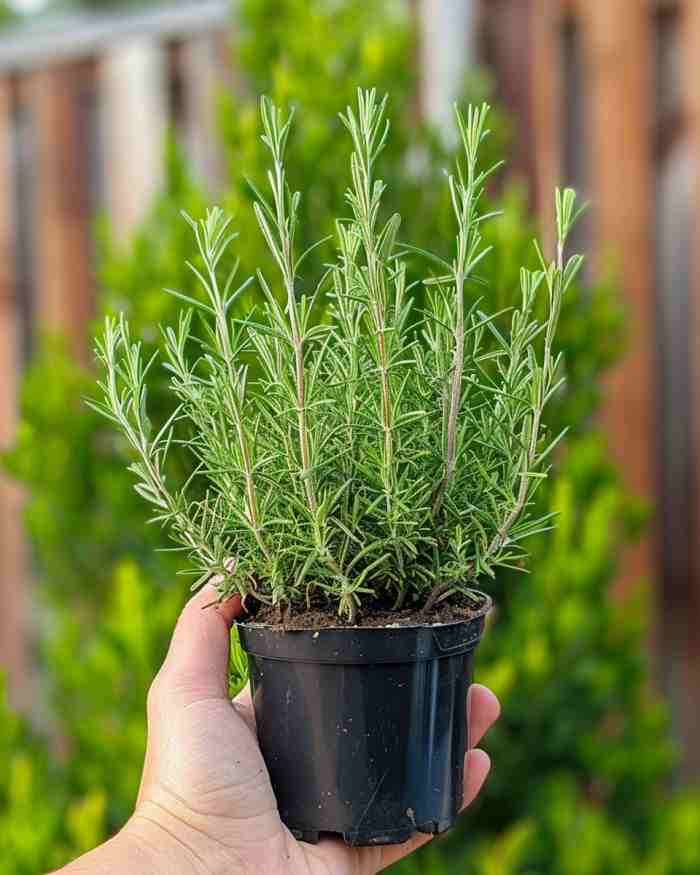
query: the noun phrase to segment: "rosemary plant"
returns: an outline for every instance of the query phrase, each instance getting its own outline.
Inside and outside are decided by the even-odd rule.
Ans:
[[[448,180],[457,230],[451,254],[446,257],[399,242],[400,216],[382,217],[383,185],[376,166],[389,133],[385,99],[360,90],[356,107],[340,115],[351,139],[348,215],[336,222],[337,257],[315,284],[308,284],[300,272],[306,254],[295,249],[300,193],[292,190],[285,174],[285,154],[293,117],[262,98],[263,141],[270,154],[267,192],[255,190],[257,222],[277,265],[274,277],[257,273],[262,305],[238,319],[233,306],[253,279],[239,283],[236,268],[222,277],[223,258],[236,237],[226,216],[215,207],[200,222],[189,218],[199,258],[190,265],[203,289],[197,300],[174,291],[184,304],[177,327],[164,327],[165,364],[177,406],[157,432],[148,420],[145,375],[154,364],[131,337],[126,318],[108,318],[96,352],[105,368],[101,399],[90,403],[118,426],[135,453],[136,490],[154,507],[154,521],[168,525],[178,549],[188,552],[197,576],[194,588],[213,578],[223,599],[234,593],[290,611],[321,603],[333,606],[350,625],[374,606],[431,610],[441,600],[457,597],[500,566],[523,566],[525,538],[552,525],[551,518],[534,513],[533,497],[561,435],[546,436],[542,418],[544,407],[563,382],[561,357],[551,352],[563,298],[582,264],[580,255],[565,259],[565,243],[578,214],[573,190],[556,191],[557,250],[549,261],[536,244],[539,268],[521,270],[521,302],[511,313],[485,313],[468,286],[481,283],[477,268],[489,251],[481,239],[483,187],[495,167],[481,168],[478,149],[488,134],[486,105],[457,114],[464,154]],[[193,456],[193,474],[175,487],[166,475],[168,451],[174,441],[184,442]],[[406,282],[408,258],[425,265],[424,294]],[[190,332],[193,318],[202,320],[204,341]]]

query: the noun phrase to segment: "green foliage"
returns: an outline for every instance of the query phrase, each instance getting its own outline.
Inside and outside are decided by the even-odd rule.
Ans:
[[[566,350],[567,388],[552,399],[545,418],[553,435],[570,423],[566,454],[556,453],[553,477],[536,494],[540,513],[559,512],[556,534],[531,538],[532,574],[525,580],[504,569],[491,583],[498,607],[480,649],[476,678],[492,685],[503,698],[504,717],[485,743],[494,760],[485,794],[458,830],[396,869],[424,875],[559,875],[572,872],[588,875],[697,875],[700,805],[695,795],[671,797],[665,792],[672,758],[664,709],[652,699],[643,652],[646,623],[640,603],[612,603],[609,594],[621,548],[642,522],[643,512],[623,491],[600,438],[590,431],[603,371],[620,351],[620,315],[607,284],[565,297],[555,351]],[[35,543],[46,699],[52,704],[51,733],[64,741],[61,756],[3,708],[0,714],[0,873],[34,875],[54,867],[117,829],[133,804],[144,741],[145,690],[161,659],[184,593],[173,581],[178,554],[154,552],[164,542],[158,527],[146,526],[144,508],[123,465],[122,446],[98,416],[77,403],[95,384],[53,343],[45,347],[24,381],[19,442],[7,462],[28,488],[27,521]],[[238,55],[254,93],[268,92],[279,102],[298,104],[303,121],[288,143],[288,173],[309,196],[301,206],[300,228],[330,234],[343,194],[340,124],[331,121],[338,106],[352,101],[355,82],[392,92],[394,128],[382,161],[387,216],[399,209],[393,193],[402,192],[403,236],[428,249],[449,233],[450,206],[445,187],[424,184],[449,162],[430,132],[415,129],[412,76],[413,36],[397,6],[350,0],[326,3],[303,0],[243,0]],[[171,143],[167,161],[167,185],[148,222],[126,249],[104,240],[101,267],[105,307],[127,311],[134,332],[146,339],[149,353],[160,343],[157,324],[176,321],[177,299],[161,293],[166,286],[197,296],[197,282],[183,267],[191,248],[191,232],[178,213],[203,214],[205,202]],[[533,229],[523,188],[514,186],[497,196],[505,212],[483,226],[484,245],[493,245],[501,256],[484,260],[481,270],[489,285],[489,311],[517,303],[518,267],[529,262]],[[223,139],[235,179],[245,169],[260,188],[267,161],[254,102],[230,97],[222,108]],[[243,277],[260,264],[268,274],[272,264],[253,218],[250,191],[236,182],[219,198],[240,232]],[[166,421],[167,408],[163,376],[153,370],[148,393],[155,423]],[[324,248],[310,254],[303,276],[319,276],[330,256]],[[241,665],[232,665],[232,684],[239,685]],[[299,238],[300,251],[314,241]]]
[[[697,838],[700,825],[700,808],[695,797],[679,796],[660,807],[648,826],[651,832],[643,843],[648,850],[640,850],[639,843],[602,808],[583,798],[572,780],[556,778],[546,784],[543,800],[533,806],[525,819],[510,824],[496,837],[479,838],[472,836],[468,856],[453,860],[434,847],[392,870],[403,875],[451,875],[456,871],[469,875],[531,875],[535,873],[553,872],[571,875],[624,875],[633,871],[644,875],[695,875],[700,865],[700,848]]]
[[[203,299],[172,291],[185,305],[176,328],[162,328],[171,392],[179,403],[156,432],[147,411],[147,379],[158,354],[145,360],[125,318],[108,319],[96,353],[105,370],[101,399],[90,406],[117,426],[139,459],[130,466],[138,491],[195,565],[196,586],[215,576],[222,599],[236,592],[273,605],[297,606],[325,596],[351,624],[370,598],[401,607],[428,591],[427,609],[499,567],[514,567],[526,557],[520,541],[549,528],[551,516],[533,517],[529,510],[561,434],[545,444],[542,418],[546,404],[563,387],[562,355],[552,353],[563,299],[579,272],[581,256],[565,259],[564,247],[578,214],[573,191],[556,192],[557,255],[547,262],[538,247],[539,270],[520,269],[521,300],[513,310],[507,334],[478,306],[490,290],[477,270],[490,253],[482,238],[484,185],[498,165],[482,170],[478,152],[487,135],[487,104],[457,116],[464,154],[448,184],[457,231],[452,260],[397,240],[401,218],[382,216],[384,185],[375,168],[388,139],[389,124],[375,91],[358,91],[357,107],[340,116],[352,138],[351,185],[344,194],[353,216],[336,220],[337,258],[310,288],[300,280],[299,268],[319,243],[300,253],[296,247],[301,197],[286,180],[285,153],[292,120],[267,99],[262,99],[263,141],[270,153],[269,197],[256,189],[255,216],[276,264],[280,288],[257,269],[264,305],[235,320],[233,306],[254,278],[238,283],[238,259],[222,285],[221,265],[236,234],[220,209],[213,209],[199,222],[190,219],[201,263],[188,263],[204,291]],[[407,265],[401,250],[436,264],[442,273],[426,278],[425,308],[413,318],[417,294],[406,287]],[[193,471],[183,486],[169,487],[165,472],[171,448],[191,450]],[[534,317],[540,287],[547,291],[544,321]],[[469,287],[479,283],[486,291],[469,307]],[[195,339],[191,325],[195,312],[203,324],[203,338]],[[329,300],[328,319],[318,320],[318,300]],[[177,439],[183,419],[190,429]]]
[[[153,670],[164,658],[170,634],[182,605],[181,596],[170,588],[155,592],[134,562],[124,559],[115,567],[108,589],[108,598],[99,622],[88,626],[81,617],[76,617],[70,605],[58,609],[55,620],[57,633],[51,637],[46,654],[53,671],[53,694],[64,712],[71,714],[70,755],[66,770],[67,780],[74,791],[82,794],[99,787],[105,794],[105,818],[111,826],[123,822],[132,809],[145,748],[143,726],[146,693],[153,678]],[[91,679],[86,689],[85,676]]]
[[[14,11],[4,0],[0,0],[0,30],[16,21],[17,16]]]
[[[133,557],[161,582],[169,578],[170,568],[164,566],[167,555],[152,556],[160,541],[157,531],[145,525],[147,516],[124,487],[123,464],[99,429],[100,418],[86,408],[82,401],[94,388],[93,378],[72,361],[63,342],[52,340],[45,343],[26,376],[22,388],[22,405],[32,415],[23,417],[18,430],[15,447],[7,462],[11,472],[29,486],[32,497],[26,508],[26,521],[40,559],[44,582],[49,580],[59,603],[82,601],[86,581],[90,581],[90,597],[83,603],[86,610],[93,601],[100,606],[108,596],[113,569],[123,555]]]
[[[6,703],[4,685],[0,685],[0,875],[31,875],[51,869],[88,850],[105,838],[104,824],[105,792],[97,785],[83,794],[71,794],[61,770],[54,766],[43,739],[38,738],[29,727],[9,710]]]
[[[63,751],[47,748],[47,741],[9,712],[0,695],[0,875],[35,875],[64,864],[107,838],[132,812],[145,750],[145,697],[155,669],[164,657],[171,632],[181,606],[181,598],[173,586],[156,594],[135,563],[125,559],[115,567],[99,625],[76,613],[70,602],[54,607],[53,622],[56,630],[46,645],[46,659],[53,669],[48,677],[61,722],[55,729],[68,730]]]
[[[599,436],[587,435],[570,443],[548,500],[559,517],[554,534],[533,544],[531,585],[513,590],[498,599],[498,616],[482,642],[477,679],[493,688],[505,704],[503,717],[490,733],[487,744],[494,766],[484,793],[462,827],[421,859],[396,867],[403,874],[444,875],[457,871],[472,875],[528,875],[533,872],[620,875],[632,871],[670,873],[692,871],[699,852],[697,837],[687,847],[670,842],[674,829],[690,830],[700,815],[698,797],[669,798],[664,785],[674,761],[665,711],[648,690],[648,669],[642,644],[646,623],[640,603],[610,604],[607,596],[619,543],[640,524],[640,510],[624,493]],[[499,586],[513,584],[498,577]]]

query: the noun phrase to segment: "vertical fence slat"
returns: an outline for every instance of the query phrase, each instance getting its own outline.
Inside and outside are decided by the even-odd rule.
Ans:
[[[593,247],[595,264],[600,270],[611,256],[617,268],[625,298],[625,323],[627,344],[624,358],[607,379],[602,419],[610,439],[611,448],[629,487],[641,496],[652,500],[657,488],[655,400],[656,395],[653,224],[654,185],[651,136],[653,79],[652,19],[647,4],[632,0],[601,3],[578,2],[587,76],[590,149]],[[653,525],[647,537],[623,558],[621,587],[644,578],[653,580],[657,572],[656,541]]]
[[[222,88],[224,71],[219,46],[221,37],[217,32],[194,37],[183,42],[181,50],[181,68],[183,83],[185,111],[185,123],[184,137],[188,155],[196,175],[212,191],[216,191],[224,180],[224,160],[218,128],[217,109],[217,92]]]
[[[542,232],[547,250],[551,251],[554,240],[554,226],[551,216],[552,192],[561,182],[563,152],[560,108],[562,104],[561,91],[562,86],[559,53],[559,40],[563,14],[562,0],[533,0],[531,8],[532,53],[531,82],[535,180],[534,178],[535,200],[539,214],[543,217]]]
[[[700,87],[700,4],[695,0],[683,0],[681,25],[684,31],[683,74],[683,92],[691,155],[694,169],[694,180],[691,209],[695,218],[692,228],[692,257],[690,283],[691,307],[691,370],[693,382],[693,440],[695,480],[694,487],[695,511],[692,523],[696,530],[700,522]],[[696,540],[692,539],[692,554],[694,559],[693,578],[690,590],[690,602],[686,615],[686,632],[685,689],[681,698],[684,703],[681,731],[683,735],[687,771],[696,779],[700,777],[700,748],[697,743],[700,733],[700,711],[697,706],[697,692],[700,688],[700,638],[697,629],[700,618],[700,559],[697,555]]]
[[[484,46],[480,54],[480,61],[495,72],[495,96],[500,107],[507,112],[510,121],[513,125],[513,140],[516,147],[510,150],[507,167],[508,171],[529,180],[535,177],[535,145],[533,135],[532,67],[535,59],[533,23],[536,19],[532,9],[538,0],[488,0],[483,6],[479,39],[480,45]],[[535,192],[530,193],[534,201]],[[542,21],[538,19],[541,31]],[[550,68],[549,79],[553,75]]]
[[[436,126],[455,132],[452,105],[459,96],[463,85],[463,77],[475,60],[475,26],[477,11],[477,0],[463,0],[457,3],[452,0],[418,0],[418,16],[420,39],[421,102],[423,115]]]
[[[59,332],[70,340],[74,353],[84,360],[87,354],[85,327],[92,311],[93,297],[93,280],[91,262],[89,168],[88,132],[83,91],[88,71],[83,65],[68,65],[39,71],[31,75],[26,90],[31,109],[35,162],[33,170],[32,248],[35,270],[35,302],[34,317],[41,331]]]
[[[107,208],[114,231],[121,238],[127,237],[143,219],[163,179],[163,148],[168,114],[167,65],[165,48],[152,38],[132,38],[112,47],[100,62],[100,101],[102,129],[102,152]]]
[[[0,78],[0,450],[7,448],[13,439],[17,420],[17,398],[21,352],[19,311],[15,271],[15,248],[12,115],[12,90],[10,80]],[[7,672],[13,698],[19,701],[27,690],[27,652],[25,644],[27,567],[26,553],[21,524],[21,499],[19,489],[0,473],[0,605],[0,669]]]
[[[625,293],[627,346],[624,358],[607,380],[602,417],[613,450],[630,488],[642,496],[653,499],[656,489],[654,326],[653,185],[651,142],[652,47],[650,9],[636,0],[619,0],[609,3],[590,3],[577,0],[534,0],[532,8],[533,69],[532,108],[534,124],[537,201],[541,215],[548,216],[554,187],[562,184],[564,141],[562,110],[564,105],[562,39],[566,17],[571,15],[581,31],[587,92],[585,104],[590,192],[593,208],[589,224],[594,265],[601,271],[612,258]],[[625,557],[622,584],[657,571],[654,533]],[[544,234],[551,233],[551,222],[546,221]]]

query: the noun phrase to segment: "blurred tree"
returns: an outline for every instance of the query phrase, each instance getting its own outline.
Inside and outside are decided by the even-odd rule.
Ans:
[[[619,604],[608,599],[621,547],[640,525],[643,511],[623,490],[601,439],[591,428],[601,374],[619,350],[621,320],[610,289],[600,284],[568,299],[559,339],[567,354],[568,385],[550,409],[551,426],[571,425],[572,436],[539,500],[560,515],[556,533],[532,540],[532,575],[503,574],[493,585],[498,608],[479,656],[478,677],[502,695],[505,715],[487,743],[495,768],[483,798],[461,828],[400,869],[437,875],[457,870],[478,875],[628,874],[633,867],[646,875],[687,875],[698,872],[697,835],[700,806],[695,798],[667,800],[664,787],[673,759],[664,709],[650,697],[644,649],[644,602]],[[59,341],[49,341],[34,362],[24,382],[21,427],[6,466],[28,487],[27,521],[36,549],[44,673],[56,728],[68,748],[60,765],[51,765],[44,745],[8,714],[0,714],[0,873],[44,870],[119,827],[133,804],[143,751],[145,690],[161,659],[185,589],[172,580],[177,569],[172,553],[155,552],[164,541],[161,531],[146,525],[146,512],[124,469],[121,440],[80,403],[95,379],[71,362]],[[359,0],[308,3],[303,0],[241,0],[236,55],[248,80],[248,94],[269,93],[301,110],[290,151],[291,182],[305,193],[303,231],[316,239],[331,229],[347,179],[347,141],[334,115],[363,84],[391,92],[394,127],[382,168],[389,187],[386,208],[403,213],[403,237],[419,244],[446,232],[449,210],[441,169],[450,160],[438,138],[418,122],[415,109],[414,36],[401,3],[367,4]],[[173,144],[169,144],[165,188],[148,221],[125,248],[103,233],[101,270],[104,307],[126,309],[137,331],[159,344],[158,323],[172,319],[177,306],[164,285],[197,294],[183,261],[193,253],[190,234],[178,211],[200,215],[206,202]],[[232,181],[219,196],[241,233],[237,246],[247,272],[267,258],[241,174],[260,179],[264,164],[255,98],[227,96],[221,103],[222,130]],[[483,267],[495,307],[509,304],[517,293],[519,264],[531,258],[532,224],[522,189],[515,184],[496,197],[505,212],[486,231],[508,255]],[[316,275],[329,251],[320,249],[306,263],[307,276]],[[162,416],[162,377],[154,372],[151,395]],[[32,832],[21,826],[31,811]]]
[[[70,787],[61,768],[53,764],[45,740],[37,737],[26,724],[8,710],[4,700],[4,688],[0,685],[0,875],[34,875],[54,868],[94,846],[105,836],[105,793],[97,784],[82,794]]]
[[[4,0],[0,0],[0,29],[15,21],[16,19],[16,14],[13,8]]]

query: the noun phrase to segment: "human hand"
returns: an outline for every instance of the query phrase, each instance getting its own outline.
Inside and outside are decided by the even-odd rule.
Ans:
[[[284,875],[372,875],[416,850],[432,837],[420,834],[402,845],[361,848],[348,848],[340,839],[324,838],[316,846],[296,841],[280,819],[273,791],[257,740],[252,703],[247,689],[232,703],[228,696],[228,667],[231,625],[241,606],[237,597],[214,608],[202,609],[217,596],[209,586],[189,601],[177,624],[167,657],[148,695],[148,742],[144,769],[134,815],[116,840],[123,870],[125,853],[133,860],[132,870],[181,875],[216,875],[220,873]],[[486,687],[472,685],[469,698],[471,741],[465,780],[464,803],[466,808],[477,795],[490,769],[489,756],[475,746],[500,713],[497,699]]]

